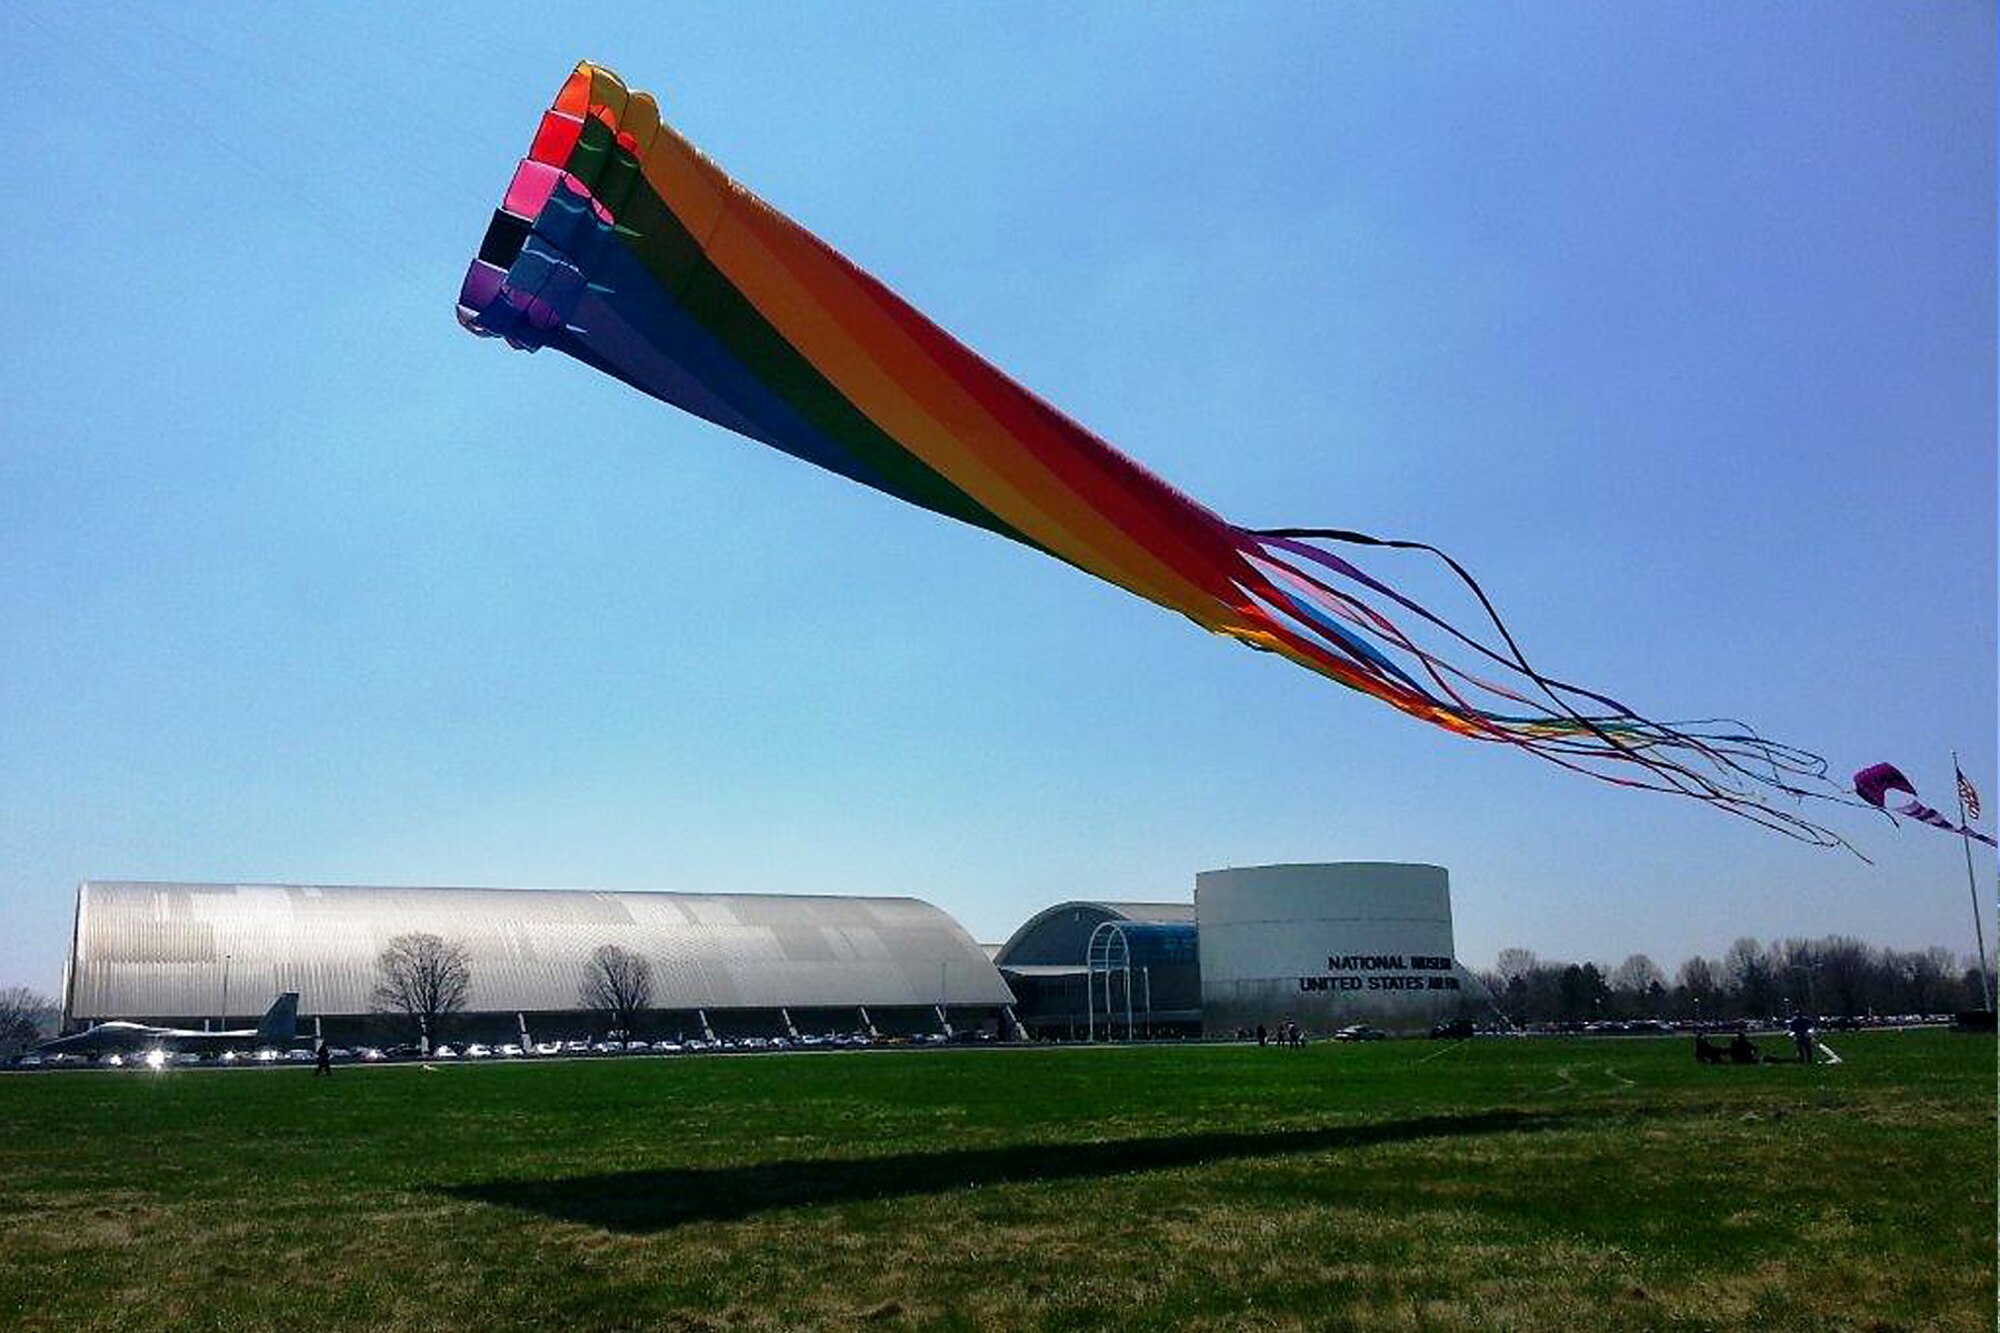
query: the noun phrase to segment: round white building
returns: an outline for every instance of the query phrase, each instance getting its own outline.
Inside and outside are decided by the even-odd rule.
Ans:
[[[1374,861],[1233,868],[1203,872],[1196,876],[1203,1029],[1212,1037],[1291,1019],[1316,1033],[1363,1021],[1395,1030],[1419,1029],[1460,1015],[1472,998],[1464,972],[1455,965],[1448,876],[1444,867]]]

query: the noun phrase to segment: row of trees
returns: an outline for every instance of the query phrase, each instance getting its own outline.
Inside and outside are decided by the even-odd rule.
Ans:
[[[435,1034],[440,1020],[464,1008],[471,989],[471,952],[462,944],[427,932],[395,936],[377,957],[378,981],[371,998],[377,1011],[404,1014],[414,1021],[423,1034]],[[648,959],[615,945],[604,945],[595,950],[585,964],[577,993],[580,1005],[603,1016],[612,1030],[630,1035],[640,1013],[651,1007],[653,995],[652,967]]]
[[[1525,948],[1502,949],[1492,970],[1479,974],[1499,1009],[1515,1022],[1585,1022],[1601,1019],[1765,1019],[1804,1009],[1821,1015],[1938,1014],[1985,1007],[1986,999],[1977,962],[1940,946],[1910,952],[1880,948],[1851,937],[1834,935],[1816,939],[1792,938],[1762,943],[1747,937],[1736,940],[1720,958],[1691,957],[1670,978],[1647,954],[1633,954],[1614,967],[1542,960]]]

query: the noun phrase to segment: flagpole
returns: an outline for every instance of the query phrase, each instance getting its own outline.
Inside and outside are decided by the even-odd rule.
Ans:
[[[1959,801],[1961,840],[1965,855],[1969,890],[1975,915],[1975,925],[1979,951],[1978,960],[1983,1000],[1989,1013],[1994,1009],[1993,997],[1986,965],[1986,954],[1983,936],[1983,909],[1980,903],[1967,826],[1967,813],[1962,773],[1955,749],[1952,753],[1954,768],[1954,787]]]

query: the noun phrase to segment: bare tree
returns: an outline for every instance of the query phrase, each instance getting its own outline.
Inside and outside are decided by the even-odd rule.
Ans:
[[[40,1036],[45,1025],[56,1011],[55,1002],[46,995],[23,986],[12,986],[0,990],[0,1044],[34,1041]]]
[[[1500,950],[1497,956],[1494,971],[1509,983],[1517,978],[1525,978],[1538,967],[1539,961],[1534,951],[1520,947],[1508,947]]]
[[[1735,941],[1726,952],[1723,963],[1724,973],[1731,987],[1737,994],[1739,1003],[1745,1016],[1760,1019],[1776,1013],[1779,990],[1778,971],[1755,939],[1743,936]]]
[[[1868,993],[1879,969],[1879,958],[1876,950],[1862,941],[1850,937],[1834,936],[1822,941],[1817,950],[1819,974],[1825,985],[1824,1000],[1832,1005],[1835,1012],[1852,1016],[1868,1009]]]
[[[1610,971],[1605,980],[1610,992],[1611,1003],[1622,1018],[1658,1017],[1663,1010],[1665,998],[1665,977],[1661,968],[1645,953],[1633,953]]]
[[[1949,1007],[1948,996],[1957,961],[1952,951],[1941,946],[1932,947],[1901,956],[1901,968],[1915,1012],[1920,1015],[1941,1012]]]
[[[470,954],[463,944],[428,933],[414,933],[395,936],[376,958],[379,978],[372,997],[377,1010],[407,1014],[418,1023],[427,1045],[434,1035],[438,1018],[463,1009],[470,986]]]
[[[606,944],[596,949],[586,963],[580,987],[580,1000],[583,1005],[606,1016],[612,1029],[630,1040],[639,1013],[651,1006],[653,993],[651,964],[645,957],[615,945]]]
[[[1664,974],[1657,964],[1645,953],[1633,953],[1612,970],[1607,981],[1612,990],[1626,993],[1635,997],[1645,997],[1653,988],[1664,984]]]
[[[1702,1006],[1708,1006],[1707,1018],[1712,1019],[1719,1018],[1720,1014],[1715,1002],[1718,990],[1716,965],[1703,956],[1696,955],[1684,961],[1678,970],[1676,984],[1681,995],[1688,1004],[1696,1017],[1702,1016]]]

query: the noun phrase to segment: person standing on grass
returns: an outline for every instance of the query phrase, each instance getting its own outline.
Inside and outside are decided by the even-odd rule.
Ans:
[[[1814,1063],[1814,1024],[1812,1018],[1801,1010],[1794,1013],[1789,1025],[1789,1029],[1793,1038],[1799,1063],[1809,1065]]]
[[[317,1045],[314,1077],[325,1075],[330,1076],[331,1070],[331,1062],[330,1048],[327,1042],[323,1038]]]

